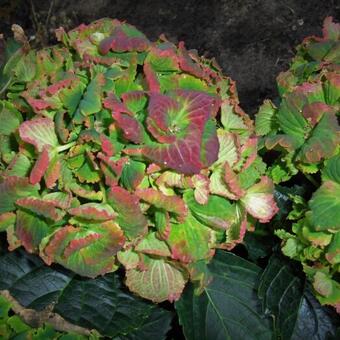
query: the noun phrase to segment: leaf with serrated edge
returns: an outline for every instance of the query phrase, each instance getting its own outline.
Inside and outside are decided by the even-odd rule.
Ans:
[[[51,119],[47,118],[36,118],[31,120],[26,121],[20,125],[19,129],[19,133],[22,140],[26,142],[35,146],[38,152],[42,152],[45,145],[46,146],[51,147],[55,147],[59,145],[57,137],[55,131],[55,127],[54,123]]]
[[[126,275],[126,284],[131,291],[139,295],[156,303],[159,303],[168,300],[171,302],[178,300],[184,288],[187,279],[184,273],[171,264],[162,259],[151,259],[150,257],[146,269],[142,271],[135,269],[127,270]]]

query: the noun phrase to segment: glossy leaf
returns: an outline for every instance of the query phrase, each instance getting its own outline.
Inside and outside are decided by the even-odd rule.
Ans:
[[[271,320],[261,312],[259,300],[256,295],[256,287],[260,272],[260,268],[253,264],[233,254],[219,251],[215,258],[210,264],[209,269],[213,278],[210,284],[204,288],[203,293],[198,296],[194,294],[194,290],[192,286],[188,287],[179,301],[175,304],[186,339],[260,339],[272,339],[272,335]]]

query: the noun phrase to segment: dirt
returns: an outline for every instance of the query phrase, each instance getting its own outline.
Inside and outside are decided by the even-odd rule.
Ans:
[[[236,80],[242,108],[251,114],[255,113],[264,98],[274,99],[277,95],[275,79],[279,72],[286,69],[294,53],[294,48],[306,35],[320,35],[323,19],[330,15],[340,22],[340,2],[336,0],[214,0],[148,0],[140,1],[126,0],[122,1],[102,0],[91,1],[33,0],[0,0],[0,32],[9,35],[11,24],[16,23],[22,26],[31,38],[35,38],[36,43],[45,45],[54,42],[54,29],[60,26],[70,29],[83,22],[87,23],[102,17],[110,17],[128,21],[144,32],[150,39],[156,39],[162,32],[173,42],[184,40],[188,48],[195,48],[202,54],[216,58],[226,74]]]

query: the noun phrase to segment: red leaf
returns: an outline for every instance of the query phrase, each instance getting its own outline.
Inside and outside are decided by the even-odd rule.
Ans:
[[[99,52],[104,55],[105,55],[111,50],[115,52],[122,52],[133,51],[142,52],[146,50],[149,46],[149,42],[146,38],[142,36],[138,37],[131,37],[126,34],[122,28],[118,26],[114,30],[111,36],[101,41],[99,48]]]
[[[149,63],[145,62],[143,68],[143,69],[148,87],[149,91],[159,93],[160,91],[160,84],[158,80],[156,72],[154,71]]]
[[[230,166],[226,161],[225,166],[225,170],[224,179],[227,186],[230,191],[231,192],[235,195],[235,199],[238,199],[244,196],[245,192],[241,187],[237,177],[237,175],[231,168]]]
[[[30,183],[32,184],[36,184],[40,182],[46,171],[49,165],[49,154],[47,150],[47,147],[44,147],[37,160],[30,174]]]

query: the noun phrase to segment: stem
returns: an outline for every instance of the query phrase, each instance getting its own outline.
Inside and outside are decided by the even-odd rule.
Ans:
[[[12,77],[9,77],[8,81],[7,82],[0,90],[0,98],[2,95],[7,89],[8,88],[12,81]]]
[[[100,189],[101,191],[103,196],[102,201],[104,203],[106,203],[107,202],[106,191],[105,187],[101,179],[99,183]]]
[[[320,186],[318,182],[309,174],[305,174],[305,177],[317,188]]]
[[[63,145],[62,145],[56,148],[56,149],[58,153],[61,152],[62,152],[69,149],[75,145],[76,145],[76,142],[74,141],[67,144]]]

